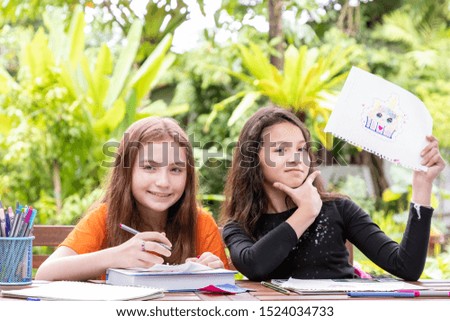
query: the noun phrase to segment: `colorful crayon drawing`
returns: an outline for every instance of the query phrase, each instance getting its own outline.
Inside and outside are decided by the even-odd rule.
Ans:
[[[384,101],[376,98],[373,103],[367,106],[363,105],[364,106],[362,114],[362,123],[365,128],[386,138],[393,139],[400,133],[406,122],[407,118],[405,113],[400,109],[397,96],[392,95],[388,100]]]

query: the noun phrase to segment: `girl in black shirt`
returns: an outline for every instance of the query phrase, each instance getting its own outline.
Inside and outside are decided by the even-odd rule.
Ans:
[[[440,154],[437,140],[432,136],[426,137],[428,143],[422,152],[423,165],[428,167],[428,172],[414,171],[412,201],[407,225],[401,244],[394,242],[372,221],[368,214],[347,198],[338,194],[326,192],[319,179],[320,173],[314,167],[314,157],[309,148],[310,134],[302,122],[292,112],[279,108],[262,108],[247,121],[241,132],[225,188],[226,199],[222,214],[225,224],[223,232],[224,240],[230,251],[232,261],[236,268],[251,280],[259,280],[277,278],[356,278],[353,267],[349,263],[345,243],[347,239],[380,267],[398,277],[408,280],[417,280],[423,271],[428,245],[432,212],[430,200],[433,181],[444,168],[445,163]]]

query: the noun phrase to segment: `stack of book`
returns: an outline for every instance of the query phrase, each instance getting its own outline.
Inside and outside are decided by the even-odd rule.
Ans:
[[[167,291],[194,291],[210,285],[214,285],[235,284],[235,275],[237,271],[222,269],[213,269],[204,265],[192,262],[188,262],[180,265],[169,265],[159,264],[147,269],[131,268],[133,269],[117,269],[111,268],[107,270],[106,283],[112,285],[120,285],[161,288]]]

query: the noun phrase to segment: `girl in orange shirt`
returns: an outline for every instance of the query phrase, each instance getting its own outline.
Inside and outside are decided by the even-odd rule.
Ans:
[[[215,268],[227,267],[227,262],[221,237],[214,219],[208,214],[198,209],[196,199],[197,187],[192,146],[189,142],[186,134],[173,119],[151,117],[136,121],[125,133],[120,143],[106,189],[106,193],[102,203],[79,222],[71,233],[52,255],[42,264],[36,274],[36,279],[55,280],[83,280],[95,278],[105,273],[107,268],[147,267],[163,262],[178,264],[190,260]],[[119,224],[124,224],[143,232],[133,235],[120,228]]]

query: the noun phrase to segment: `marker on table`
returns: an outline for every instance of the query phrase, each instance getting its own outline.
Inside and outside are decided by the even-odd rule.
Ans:
[[[413,293],[415,297],[450,297],[450,293],[449,291],[429,290],[400,290],[397,292],[404,293]]]
[[[120,228],[132,234],[136,234],[140,233],[140,232],[124,224],[119,224]],[[155,241],[152,241],[156,243],[157,243],[166,249],[170,251],[172,251],[171,247],[163,243]]]
[[[376,291],[373,291],[369,292],[347,292],[348,296],[353,297],[361,297],[359,298],[368,297],[404,297],[402,298],[408,297],[412,298],[415,297],[415,294],[411,292],[389,292],[391,291],[384,292]]]
[[[282,287],[269,282],[261,281],[261,284],[266,287],[276,291],[278,292],[286,295],[290,295],[290,291]]]

